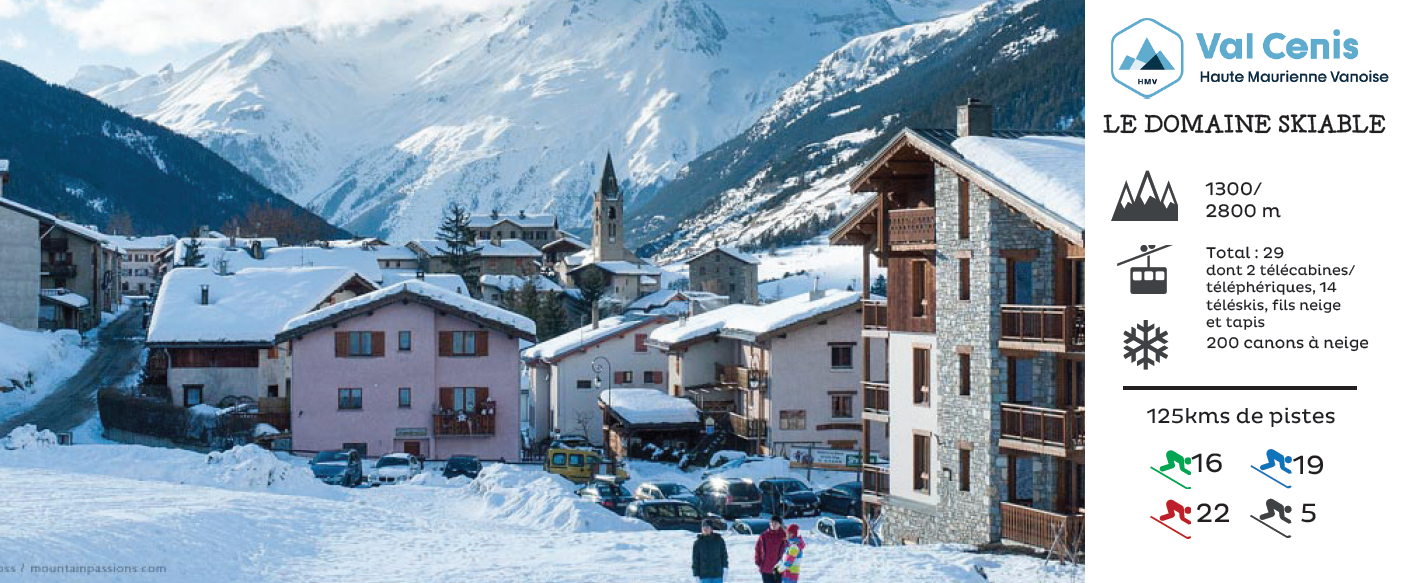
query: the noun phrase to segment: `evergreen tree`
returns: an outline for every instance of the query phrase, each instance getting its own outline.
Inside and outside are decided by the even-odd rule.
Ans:
[[[540,317],[537,321],[538,338],[542,340],[553,338],[568,332],[568,315],[560,297],[551,296],[544,299],[540,312]]]
[[[527,317],[538,322],[541,316],[541,299],[533,278],[534,276],[527,277],[524,282],[519,291],[519,307],[518,312]]]
[[[578,286],[584,302],[590,308],[591,322],[596,323],[599,319],[599,305],[602,299],[606,294],[609,284],[600,269],[586,269],[578,279]]]
[[[878,275],[869,289],[870,295],[885,297],[887,292],[887,281],[885,275]]]
[[[202,242],[193,236],[186,241],[183,255],[180,260],[179,267],[199,267],[204,259],[204,255],[201,251]]]
[[[443,211],[442,221],[436,236],[446,244],[446,260],[452,272],[470,281],[469,268],[474,258],[474,235],[469,225],[469,216],[466,207],[452,200]]]

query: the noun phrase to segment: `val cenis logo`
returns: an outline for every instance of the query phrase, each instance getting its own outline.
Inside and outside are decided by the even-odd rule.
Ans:
[[[1115,34],[1112,39],[1111,56],[1111,72],[1114,80],[1135,93],[1149,99],[1182,79],[1184,68],[1184,45],[1182,37],[1172,29],[1151,18],[1143,18]]]

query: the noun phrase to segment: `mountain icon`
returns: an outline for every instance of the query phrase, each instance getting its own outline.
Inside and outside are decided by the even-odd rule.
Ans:
[[[1156,186],[1150,172],[1146,170],[1134,197],[1129,183],[1125,183],[1112,217],[1112,221],[1178,221],[1179,206],[1169,180],[1162,192],[1158,195]]]
[[[1141,70],[1153,71],[1171,71],[1175,69],[1162,52],[1155,51],[1149,39],[1144,39],[1143,45],[1135,58],[1131,56],[1126,56],[1118,70],[1131,70],[1135,67]]]

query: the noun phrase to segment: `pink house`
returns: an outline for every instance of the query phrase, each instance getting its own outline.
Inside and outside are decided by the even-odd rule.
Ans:
[[[295,450],[363,449],[369,457],[403,451],[439,460],[458,454],[475,455],[483,459],[519,460],[519,341],[535,339],[535,324],[528,318],[418,280],[410,280],[294,318],[278,333],[279,342],[289,342],[291,375],[290,406],[293,446]]]

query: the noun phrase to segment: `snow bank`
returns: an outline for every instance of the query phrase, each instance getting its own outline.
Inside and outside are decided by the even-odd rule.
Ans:
[[[595,503],[583,500],[575,494],[577,487],[562,477],[545,473],[537,467],[518,467],[507,464],[488,464],[479,476],[462,490],[471,504],[469,511],[473,518],[534,528],[538,530],[571,533],[654,530],[645,522],[619,516]]]
[[[74,330],[46,331],[26,331],[0,324],[0,363],[0,421],[29,408],[78,371],[92,354],[92,350],[79,345],[81,336]]]
[[[48,430],[39,430],[35,425],[27,424],[11,430],[9,435],[0,441],[0,448],[8,450],[19,450],[44,449],[58,446],[58,438],[54,433]]]
[[[300,493],[313,494],[328,487],[315,478],[307,468],[299,468],[280,460],[271,452],[254,445],[247,444],[226,451],[207,453],[205,471],[199,472],[210,480],[212,485],[222,485],[241,490],[266,490],[289,493]]]

